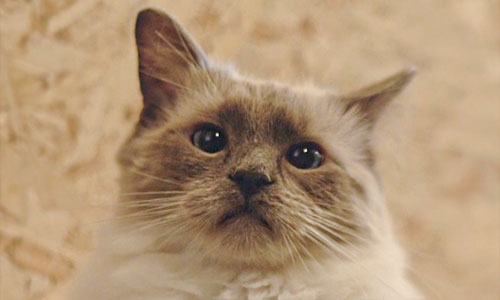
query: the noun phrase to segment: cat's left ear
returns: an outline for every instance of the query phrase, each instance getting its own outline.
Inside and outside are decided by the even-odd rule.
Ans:
[[[416,73],[416,68],[410,67],[399,72],[385,79],[361,89],[343,96],[340,100],[346,104],[346,112],[354,110],[359,114],[369,127],[373,127],[379,117],[385,108],[391,101],[396,96],[406,87]]]

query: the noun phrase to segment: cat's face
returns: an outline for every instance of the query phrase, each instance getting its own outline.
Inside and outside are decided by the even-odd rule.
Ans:
[[[313,259],[333,253],[339,255],[348,247],[370,237],[370,226],[367,219],[369,213],[370,190],[366,185],[372,177],[369,141],[372,124],[381,108],[409,80],[410,72],[401,73],[381,83],[344,98],[325,92],[298,90],[270,83],[252,82],[211,66],[199,48],[169,16],[148,9],[139,15],[136,30],[139,53],[141,85],[145,107],[135,132],[122,149],[119,158],[122,169],[122,215],[136,226],[157,233],[159,247],[169,251],[193,251],[208,259],[250,265],[277,266],[290,261]]]

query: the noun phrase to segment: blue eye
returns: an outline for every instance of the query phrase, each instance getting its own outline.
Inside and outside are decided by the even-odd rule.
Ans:
[[[289,149],[287,153],[286,158],[291,164],[300,169],[313,169],[319,167],[323,161],[323,155],[320,148],[317,144],[310,142],[306,142],[294,145]]]
[[[208,153],[215,153],[220,151],[224,149],[226,145],[227,141],[226,137],[222,129],[217,127],[213,125],[205,125],[195,131],[192,136],[192,143],[198,148]]]

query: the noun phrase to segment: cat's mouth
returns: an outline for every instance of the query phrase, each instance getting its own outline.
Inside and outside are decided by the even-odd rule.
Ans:
[[[264,215],[263,215],[251,205],[245,205],[237,208],[224,215],[217,224],[221,227],[225,227],[237,222],[245,222],[243,223],[249,222],[260,225],[271,231],[273,230],[271,226]]]

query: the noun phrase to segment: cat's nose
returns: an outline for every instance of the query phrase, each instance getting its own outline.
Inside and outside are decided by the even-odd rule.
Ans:
[[[233,181],[239,186],[241,191],[245,197],[249,197],[258,192],[263,188],[270,185],[275,182],[268,176],[262,173],[253,171],[240,170],[229,176],[229,178]]]

